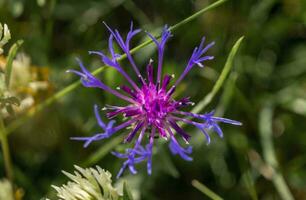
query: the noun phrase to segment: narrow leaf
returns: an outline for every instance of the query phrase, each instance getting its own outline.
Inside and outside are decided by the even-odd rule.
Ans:
[[[19,40],[10,48],[7,61],[5,68],[5,77],[6,87],[9,88],[10,78],[12,70],[13,62],[14,59],[20,46],[21,46],[23,42],[22,40]]]
[[[273,172],[272,181],[281,199],[286,200],[293,200],[294,198],[282,174],[279,169],[279,165],[277,160],[274,146],[273,141],[273,131],[272,127],[273,119],[274,107],[273,103],[268,100],[267,101],[263,109],[260,111],[259,116],[259,131],[263,152],[263,156],[266,163],[271,167],[272,167]]]
[[[3,27],[1,23],[0,24],[0,40],[1,40],[3,33]],[[1,46],[0,45],[0,47],[1,47]]]
[[[209,104],[221,88],[225,81],[229,73],[233,66],[233,62],[236,54],[239,48],[241,43],[244,38],[244,36],[243,36],[239,38],[232,48],[229,55],[227,59],[224,67],[218,79],[213,88],[197,105],[191,112],[196,113],[200,112],[203,109]]]
[[[211,199],[216,200],[220,200],[224,199],[222,198],[207,187],[203,184],[196,180],[193,180],[192,183],[192,185],[204,194],[205,194]]]

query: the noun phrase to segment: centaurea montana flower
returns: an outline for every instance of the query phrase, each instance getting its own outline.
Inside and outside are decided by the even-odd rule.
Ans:
[[[172,35],[169,28],[165,26],[162,32],[160,41],[149,33],[147,33],[157,47],[158,53],[158,61],[156,78],[154,78],[153,65],[152,59],[148,64],[146,70],[147,79],[144,78],[136,65],[130,52],[130,40],[142,30],[133,28],[132,22],[125,42],[118,30],[114,30],[105,24],[110,33],[109,42],[109,49],[110,57],[100,51],[91,51],[88,53],[99,55],[104,64],[114,68],[126,79],[130,86],[122,85],[119,91],[110,88],[91,74],[83,65],[79,59],[77,60],[81,68],[81,71],[71,70],[67,72],[73,72],[81,77],[82,84],[86,87],[100,88],[127,102],[128,106],[109,106],[104,109],[109,110],[106,115],[110,119],[122,114],[127,120],[118,126],[113,119],[106,125],[99,116],[99,110],[97,105],[95,105],[95,113],[97,121],[103,131],[91,137],[75,137],[71,139],[84,141],[84,148],[94,141],[108,138],[120,130],[130,126],[133,128],[125,138],[123,142],[131,142],[136,135],[138,135],[133,148],[126,149],[125,153],[111,152],[116,156],[126,160],[116,177],[120,177],[127,167],[133,174],[137,173],[134,165],[143,161],[147,161],[147,171],[150,175],[152,171],[152,152],[155,135],[165,139],[170,139],[169,147],[172,154],[178,155],[185,160],[191,161],[192,148],[188,143],[190,136],[180,127],[179,122],[195,126],[202,131],[206,138],[209,145],[210,139],[208,132],[212,128],[221,138],[223,134],[218,122],[228,123],[234,125],[241,125],[240,122],[224,118],[215,117],[213,112],[202,114],[196,114],[179,110],[183,107],[194,104],[186,97],[179,100],[175,100],[172,96],[177,86],[192,68],[196,65],[203,68],[203,62],[207,60],[213,60],[213,56],[203,55],[214,45],[214,41],[204,46],[205,38],[203,37],[199,46],[195,48],[183,72],[173,85],[169,88],[169,84],[173,76],[166,74],[162,79],[162,66],[165,44]],[[134,82],[118,62],[119,55],[114,51],[113,44],[114,39],[126,55],[140,82],[140,86]],[[180,136],[186,142],[187,148],[182,147],[177,140],[175,133]],[[149,140],[148,144],[143,145],[144,135],[148,135]]]

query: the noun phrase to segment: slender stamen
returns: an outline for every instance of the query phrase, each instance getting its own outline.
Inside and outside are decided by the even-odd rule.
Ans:
[[[124,128],[125,128],[130,125],[139,120],[138,118],[134,118],[121,124],[113,128],[113,131],[116,132]]]
[[[175,92],[176,86],[173,85],[169,90],[167,93],[168,98],[169,97]]]
[[[129,102],[135,104],[133,103],[137,103],[136,101],[131,98],[124,95],[115,90],[114,90],[103,84],[104,85],[100,87],[100,88],[105,90],[120,98],[125,100]]]
[[[151,60],[150,62],[147,66],[147,77],[150,84],[154,84],[153,81],[153,68]]]
[[[172,76],[166,74],[163,79],[161,88],[162,90],[166,90],[166,89],[169,84],[172,77]]]
[[[140,89],[137,85],[125,71],[120,67],[120,70],[118,70],[126,79],[133,87],[135,90],[140,91]]]
[[[124,140],[124,142],[130,142],[136,134],[141,127],[143,126],[144,122],[138,122],[136,126]]]
[[[179,126],[174,120],[170,119],[169,118],[169,122],[172,128],[180,135],[181,135],[185,142],[188,143],[188,139],[189,140],[191,136],[186,133],[183,129],[182,130],[180,126],[179,128]]]
[[[128,87],[124,85],[119,88],[121,89],[131,96],[135,99],[137,98],[137,96],[135,92]]]

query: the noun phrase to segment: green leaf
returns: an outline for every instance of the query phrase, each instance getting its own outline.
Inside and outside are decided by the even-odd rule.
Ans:
[[[223,90],[222,97],[221,95],[220,101],[216,109],[216,116],[223,116],[223,113],[224,115],[226,109],[227,109],[234,94],[236,85],[235,84],[235,83],[237,79],[238,75],[236,72],[232,72],[229,76],[228,80],[226,82],[225,86]]]
[[[236,54],[240,46],[240,45],[244,38],[244,36],[241,36],[236,42],[232,48],[221,73],[213,88],[197,105],[191,112],[196,113],[198,113],[206,107],[212,100],[221,88],[223,85],[229,73],[233,66],[233,62]]]
[[[265,161],[267,165],[271,167],[273,172],[272,181],[282,200],[293,200],[294,198],[285,180],[283,175],[279,169],[279,165],[277,160],[274,146],[273,141],[273,122],[274,106],[272,101],[268,100],[267,99],[263,108],[260,112],[259,115],[259,125],[258,123],[261,143],[263,151],[263,156]]]
[[[12,70],[13,62],[14,59],[20,46],[22,45],[23,41],[24,40],[19,40],[10,48],[7,61],[5,68],[5,79],[6,87],[9,88],[10,78]]]
[[[126,182],[124,182],[123,185],[123,200],[133,200],[133,197],[128,186]]]
[[[1,23],[0,24],[0,40],[2,38],[3,32],[3,27]],[[0,47],[1,47],[1,46],[0,45]]]

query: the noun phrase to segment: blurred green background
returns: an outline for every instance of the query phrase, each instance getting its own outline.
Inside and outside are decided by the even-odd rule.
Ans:
[[[216,109],[219,115],[243,122],[243,127],[222,125],[225,135],[224,139],[220,139],[214,133],[211,145],[207,145],[204,136],[192,127],[187,127],[188,132],[195,138],[190,142],[194,147],[193,162],[185,162],[176,156],[172,156],[166,145],[159,144],[153,157],[153,176],[147,176],[145,164],[138,166],[139,172],[135,177],[126,172],[124,178],[140,199],[209,199],[192,185],[191,180],[196,179],[225,199],[280,199],[282,194],[278,192],[273,167],[283,177],[295,199],[306,199],[306,23],[306,0],[267,0],[263,1],[249,0],[231,0],[177,29],[167,45],[164,62],[164,72],[174,73],[177,77],[183,70],[195,46],[199,44],[201,37],[205,35],[208,41],[215,41],[216,45],[208,52],[216,58],[208,63],[206,69],[194,68],[178,89],[178,95],[190,96],[193,102],[197,103],[210,91],[223,67],[231,47],[240,36],[246,36],[235,60],[234,67],[223,87],[211,104],[202,112],[207,112]],[[173,25],[213,2],[206,0],[90,0],[86,1],[58,0],[0,0],[0,22],[8,24],[12,35],[10,42],[4,49],[4,56],[0,58],[4,62],[10,46],[19,39],[24,40],[19,56],[20,66],[13,69],[17,78],[12,78],[12,84],[16,83],[15,89],[20,99],[32,99],[28,107],[5,117],[5,124],[9,125],[41,102],[78,78],[64,72],[70,68],[78,69],[74,58],[79,56],[90,70],[103,66],[98,57],[87,55],[89,50],[107,50],[108,33],[101,21],[107,22],[111,27],[118,28],[122,34],[128,32],[130,21],[134,21],[135,26],[158,34],[164,24]],[[93,114],[93,105],[116,104],[116,98],[100,90],[80,87],[29,119],[9,136],[9,140],[15,177],[15,184],[24,191],[24,199],[39,199],[43,197],[55,198],[51,184],[61,184],[68,180],[60,171],[72,171],[74,163],[84,167],[98,165],[116,175],[123,161],[109,154],[110,150],[122,150],[124,146],[118,146],[118,138],[93,143],[89,148],[84,149],[81,142],[69,140],[73,136],[85,136],[100,131]],[[136,52],[135,58],[142,71],[150,58],[156,59],[155,45],[149,45]],[[114,70],[107,68],[99,76],[105,83],[114,88],[123,81]],[[269,163],[270,139],[273,143],[277,162],[274,166]],[[135,46],[148,39],[143,32],[131,42]],[[0,177],[5,177],[3,158],[0,153]],[[26,75],[30,77],[19,84],[18,80]],[[91,159],[96,152],[100,152],[97,159]]]

